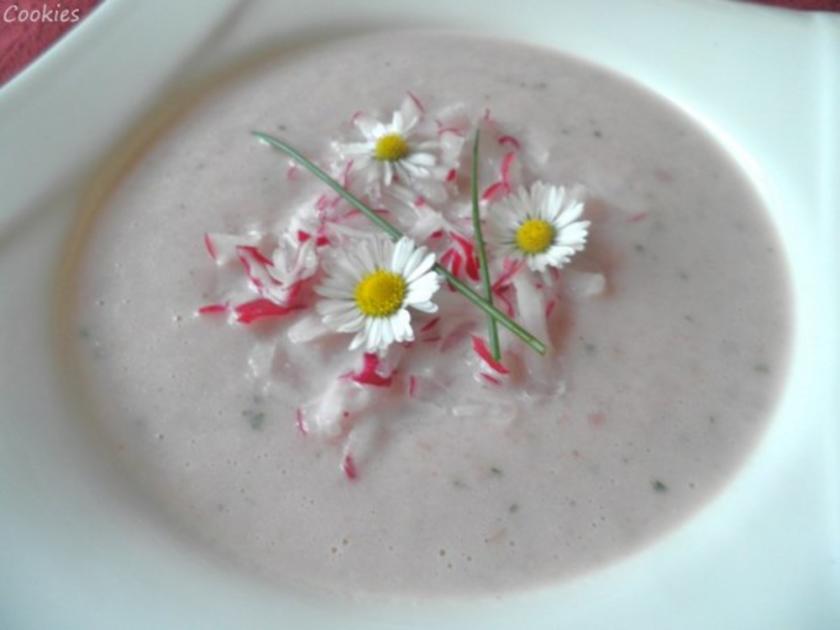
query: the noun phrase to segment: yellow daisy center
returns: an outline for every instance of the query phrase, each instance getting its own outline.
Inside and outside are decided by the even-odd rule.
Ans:
[[[404,278],[399,274],[381,269],[377,269],[361,279],[356,286],[354,292],[354,298],[359,310],[367,317],[388,317],[398,311],[402,305],[407,291],[407,284]]]
[[[528,219],[521,224],[518,228],[515,235],[515,243],[520,250],[531,255],[542,253],[548,249],[553,243],[555,236],[555,227],[549,222],[542,219]]]
[[[400,134],[394,133],[382,135],[376,142],[374,150],[374,155],[377,160],[394,162],[407,156],[409,152],[409,146],[406,140]]]

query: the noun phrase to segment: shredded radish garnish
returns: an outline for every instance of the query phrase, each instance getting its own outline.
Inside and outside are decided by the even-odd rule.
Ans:
[[[427,332],[433,328],[439,323],[440,319],[439,317],[435,317],[421,327],[420,330],[422,332]]]
[[[199,308],[198,311],[199,314],[204,315],[224,313],[228,311],[228,305],[224,304],[210,304]]]
[[[246,235],[239,235],[219,233],[205,233],[204,238],[205,248],[212,259],[220,266],[238,258],[240,247],[255,247],[260,240],[259,236],[254,234]]]
[[[473,243],[470,240],[454,231],[450,231],[450,236],[458,245],[462,253],[462,259],[465,264],[464,266],[466,275],[473,281],[478,281],[480,277],[479,264]]]
[[[270,317],[281,317],[290,314],[299,308],[297,307],[287,307],[276,303],[264,298],[259,298],[248,302],[238,305],[233,308],[236,315],[236,320],[241,323],[245,324],[249,324],[259,319]]]
[[[379,373],[380,363],[380,358],[375,353],[365,353],[363,356],[363,365],[361,370],[348,373],[347,376],[353,381],[359,384],[377,387],[390,387],[393,381],[393,373],[385,375]]]
[[[500,145],[507,145],[511,146],[515,150],[520,151],[521,145],[518,139],[511,135],[502,135],[497,140]]]
[[[499,180],[492,184],[482,193],[481,198],[482,202],[493,202],[511,193],[512,192],[511,175],[511,169],[517,154],[514,152],[509,152],[503,157],[500,168]]]
[[[271,380],[283,373],[309,400],[291,402],[298,432],[341,449],[338,466],[347,480],[357,480],[387,433],[381,428],[399,413],[399,404],[408,404],[480,422],[511,423],[523,401],[563,393],[561,373],[554,371],[547,321],[552,317],[554,340],[559,347],[566,333],[559,328],[571,326],[572,301],[591,298],[606,292],[604,275],[565,267],[566,262],[586,245],[587,228],[601,217],[589,213],[580,221],[584,201],[577,188],[539,183],[537,170],[549,158],[534,129],[505,128],[487,109],[482,114],[457,103],[441,108],[408,90],[384,119],[359,110],[353,114],[344,137],[333,140],[327,153],[313,157],[335,180],[405,236],[393,247],[412,247],[397,256],[378,228],[350,201],[304,174],[298,162],[283,163],[277,173],[293,196],[305,195],[290,215],[278,208],[281,221],[242,235],[207,232],[203,245],[218,268],[218,281],[204,286],[208,303],[196,309],[199,316],[221,315],[229,325],[281,319],[278,325],[257,329],[249,356],[250,378],[259,380],[261,396],[272,396]],[[436,262],[466,284],[481,282],[469,191],[470,173],[460,164],[475,129],[482,130],[481,153],[475,163],[481,185],[479,222],[486,227],[489,288],[495,305],[546,345],[548,359],[534,353],[508,330],[500,330],[503,361],[495,360],[485,339],[485,317],[453,292],[439,291],[441,278],[433,269]],[[525,224],[536,217],[507,212],[530,185],[532,206],[556,205],[557,225]],[[305,378],[319,359],[339,362],[325,384]],[[352,355],[334,355],[335,335],[352,333],[362,341],[350,343]],[[588,257],[578,268],[595,264],[606,273],[608,267]],[[498,217],[507,218],[507,233],[496,230]],[[646,211],[625,218],[632,223],[645,219]],[[547,264],[535,258],[545,252],[553,258]],[[272,335],[282,335],[286,345],[275,345]],[[346,253],[347,265],[335,267]]]
[[[497,361],[493,358],[489,348],[485,340],[479,336],[473,335],[472,338],[472,345],[473,349],[482,360],[488,366],[496,372],[504,375],[509,373],[509,371],[501,362]]]

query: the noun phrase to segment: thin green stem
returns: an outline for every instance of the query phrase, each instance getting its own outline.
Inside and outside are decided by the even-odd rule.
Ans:
[[[478,182],[479,129],[476,129],[474,139],[472,155],[471,186],[472,219],[477,253],[480,267],[485,300],[491,305],[493,304],[492,289],[490,274],[482,231],[479,205]],[[488,316],[488,330],[489,344],[492,356],[498,362],[501,358],[501,352],[497,325],[496,321],[492,316]]]
[[[253,135],[267,144],[291,157],[357,209],[395,241],[400,239],[403,235],[401,231],[378,214],[334,179],[290,145],[270,135],[252,130]],[[545,354],[545,344],[518,324],[439,264],[435,264],[434,269],[441,275],[461,294],[490,317],[513,333],[536,352],[540,354]]]

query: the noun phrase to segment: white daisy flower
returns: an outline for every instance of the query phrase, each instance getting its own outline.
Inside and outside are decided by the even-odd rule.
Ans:
[[[422,108],[414,96],[407,95],[400,108],[393,112],[390,123],[386,123],[364,114],[357,114],[352,122],[364,138],[362,142],[334,143],[334,150],[345,160],[352,160],[352,181],[366,193],[377,198],[381,197],[384,188],[403,187],[434,201],[443,201],[446,197],[445,181],[451,169],[457,167],[457,159],[463,142],[459,138],[457,143],[447,134],[439,134],[433,129],[424,131]]]
[[[396,243],[377,237],[359,241],[357,246],[345,248],[332,262],[325,280],[315,291],[324,298],[316,306],[326,327],[340,333],[356,333],[350,345],[351,350],[363,346],[367,352],[383,352],[391,343],[412,341],[414,337],[408,307],[428,313],[437,312],[437,305],[430,300],[440,286],[439,275],[432,269],[436,256],[425,247],[417,247],[411,239],[403,237]]]
[[[584,249],[590,222],[579,220],[584,208],[583,202],[575,195],[568,192],[566,188],[535,182],[529,191],[523,187],[491,207],[489,218],[493,241],[515,258],[523,259],[531,270],[541,272],[550,266],[559,268],[566,264],[575,253]]]

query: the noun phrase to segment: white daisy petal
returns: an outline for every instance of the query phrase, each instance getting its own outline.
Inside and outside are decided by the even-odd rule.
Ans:
[[[362,328],[354,337],[350,344],[349,349],[351,351],[363,346],[366,342],[368,334],[366,328]]]
[[[347,313],[322,315],[321,322],[328,328],[336,332],[352,332],[349,330],[343,330],[344,326],[354,321],[353,318],[355,314],[354,310]],[[353,331],[360,329],[356,327]]]
[[[405,131],[404,120],[401,112],[398,110],[393,112],[392,116],[392,120],[389,131],[390,132],[402,135]]]
[[[421,248],[414,249],[406,262],[404,269],[405,276],[407,280],[413,276],[418,267],[424,260],[428,250],[424,247],[419,247]]]
[[[425,140],[423,141],[414,143],[413,146],[417,153],[428,153],[434,155],[443,149],[443,143],[439,140]]]
[[[351,333],[360,331],[364,329],[364,319],[362,315],[357,315],[356,318],[337,325],[337,332],[344,333]]]
[[[422,112],[414,98],[407,94],[401,105],[400,112],[403,122],[405,131],[410,131],[417,125],[422,117]]]
[[[577,220],[582,215],[584,208],[584,204],[578,201],[562,211],[556,219],[556,223],[560,225],[567,225]]]
[[[560,244],[572,246],[582,246],[586,240],[588,232],[589,221],[581,221],[566,226],[560,230],[558,241]]]
[[[383,326],[384,322],[383,318],[375,318],[368,320],[370,323],[370,330],[368,338],[368,350],[375,351],[383,348]]]
[[[377,322],[379,325],[381,338],[377,348],[385,348],[395,341],[394,331],[389,318],[381,318]]]
[[[402,178],[410,180],[417,179],[425,179],[430,173],[428,169],[410,162],[406,159],[394,163],[393,165],[395,170]]]
[[[409,283],[412,283],[418,280],[425,274],[431,270],[436,261],[436,257],[434,253],[425,251],[425,248],[422,248],[423,252],[425,255],[407,275],[406,278]],[[436,277],[437,277],[437,274],[432,274]]]
[[[394,337],[397,342],[405,342],[414,340],[413,330],[411,326],[411,317],[408,309],[401,309],[389,319],[389,323],[393,331]]]
[[[345,143],[338,146],[339,151],[346,156],[354,156],[370,155],[375,147],[374,143],[370,142],[360,142],[356,143]]]
[[[319,301],[316,305],[316,309],[322,316],[331,316],[346,310],[348,306],[352,307],[352,301],[345,299],[328,299]]]
[[[385,128],[383,124],[374,118],[364,114],[360,114],[355,117],[353,122],[366,139],[370,140],[374,140],[385,133]]]
[[[438,310],[438,305],[432,302],[426,302],[422,303],[411,304],[413,309],[428,313],[436,313]]]
[[[406,268],[406,263],[410,258],[414,249],[414,244],[412,240],[406,237],[402,237],[397,243],[394,249],[393,256],[389,267],[391,271],[401,275],[407,276],[409,272]]]
[[[350,188],[379,203],[383,201],[383,195],[397,183],[410,189],[416,195],[428,196],[422,189],[425,183],[437,184],[432,190],[434,203],[446,200],[452,188],[443,185],[449,173],[459,167],[461,151],[464,140],[458,133],[447,133],[446,143],[440,139],[435,125],[422,125],[425,113],[416,99],[410,95],[405,97],[398,109],[381,121],[363,113],[354,116],[353,123],[357,131],[357,138],[347,142],[336,142],[332,144],[333,150],[343,158],[353,160],[353,175]],[[390,160],[376,155],[380,140],[387,135],[397,135],[409,147],[403,156],[398,150]]]
[[[322,297],[334,299],[339,299],[352,297],[352,293],[347,291],[347,289],[343,287],[337,287],[325,285],[316,286],[316,293]]]
[[[407,163],[418,166],[433,166],[438,162],[435,156],[429,153],[421,152],[414,152],[408,156],[405,160]]]
[[[410,288],[404,302],[408,305],[413,305],[416,303],[426,303],[435,294],[440,287],[440,279],[437,273],[428,273],[417,280],[411,283]]]

